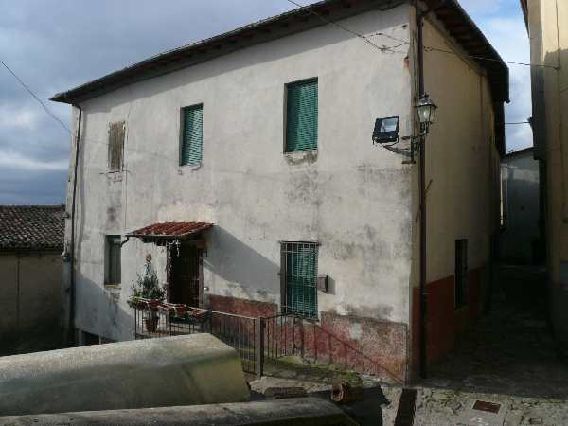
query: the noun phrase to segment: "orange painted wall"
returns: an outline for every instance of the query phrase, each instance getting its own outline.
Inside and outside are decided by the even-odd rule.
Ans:
[[[427,330],[428,340],[427,345],[428,363],[436,362],[440,360],[454,348],[456,337],[468,327],[482,312],[483,278],[485,267],[469,270],[467,305],[458,309],[454,308],[454,275],[427,284]],[[412,369],[415,373],[419,364],[420,347],[419,346],[420,316],[419,289],[415,287],[414,292],[413,317],[413,350]]]

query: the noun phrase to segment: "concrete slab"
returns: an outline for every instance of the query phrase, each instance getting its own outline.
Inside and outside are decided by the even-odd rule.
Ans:
[[[116,343],[98,346],[79,347],[0,358],[0,414],[5,415],[19,415],[78,411],[107,410],[247,401],[250,395],[236,350],[228,346],[209,334],[191,335]]]
[[[37,424],[48,425],[57,425],[110,424],[117,425],[180,424],[203,425],[311,425],[357,425],[342,410],[328,401],[316,398],[303,398],[281,400],[259,401],[240,403],[217,404],[108,411],[101,411],[16,417],[0,417],[0,425],[10,425],[17,426]]]

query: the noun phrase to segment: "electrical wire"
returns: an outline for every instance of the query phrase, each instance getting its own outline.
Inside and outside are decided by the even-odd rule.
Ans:
[[[285,0],[301,9],[304,9],[308,12],[317,17],[326,23],[334,26],[357,37],[367,44],[378,50],[382,52],[388,51],[395,52],[393,49],[399,46],[379,46],[362,34],[345,26],[334,21],[332,21],[326,18],[312,9],[310,8],[306,8],[306,6],[299,3],[294,0]]]
[[[333,25],[351,34],[355,35],[366,43],[378,48],[381,50],[390,50],[403,45],[410,45],[409,41],[396,38],[383,32],[378,32],[370,34],[366,36],[353,30],[346,26],[330,20],[306,6],[299,3],[294,0],[285,0],[301,9],[305,9],[313,15],[317,16],[325,22]],[[516,61],[506,61],[477,55],[459,54],[453,51],[432,46],[428,46],[424,45],[424,51],[437,51],[453,55],[459,57],[467,57],[478,60],[485,61],[510,64],[511,65],[545,67],[558,70],[559,67],[547,64],[538,64]],[[370,41],[368,38],[373,36],[379,36],[387,38],[400,43],[399,45],[382,48]]]
[[[30,87],[27,83],[12,70],[4,60],[0,59],[0,62],[10,74],[25,90],[35,101],[41,105],[44,111],[49,117],[57,122],[70,136],[75,137],[73,133],[60,117],[53,113],[45,103]],[[177,161],[179,157],[169,156],[155,151],[139,149],[131,149],[131,152],[138,153],[144,153],[149,154],[155,157],[161,157],[169,161]],[[88,137],[83,137],[84,140],[95,144],[99,144],[107,147],[109,142]],[[102,174],[112,174],[117,173],[112,171],[106,171]],[[132,101],[127,115],[130,116]],[[123,169],[126,173],[129,170]]]
[[[366,36],[342,24],[330,20],[311,9],[305,9],[310,13],[317,17],[323,21],[357,37],[370,46],[382,53],[388,52],[397,53],[399,51],[393,50],[402,45],[410,45],[409,41],[400,39],[383,32],[377,32]],[[57,115],[53,113],[41,98],[35,94],[33,90],[10,68],[5,61],[0,59],[0,62],[12,76],[26,91],[34,100],[40,104],[45,113],[58,123],[67,133],[73,136],[73,132],[69,128]],[[465,56],[480,60],[497,62],[501,63],[500,60],[473,55],[461,55],[449,50],[424,45],[424,49],[430,51],[437,51],[454,55],[459,57]],[[368,39],[369,37],[378,36],[387,38],[400,44],[393,46],[381,46]],[[558,69],[557,67],[551,65],[541,64],[535,64],[511,61],[504,61],[508,64],[531,66],[540,66]],[[294,0],[285,0],[299,8],[306,8],[306,6],[301,4]],[[109,144],[105,141],[95,140],[91,138],[84,138],[94,143],[99,143],[106,146]],[[151,154],[161,156],[170,159],[174,159],[159,153],[152,151],[146,151]],[[524,124],[529,122],[521,122],[519,123],[505,123],[508,124]],[[145,150],[135,150],[142,153]]]
[[[521,122],[513,122],[505,123],[505,125],[515,125],[526,124],[530,124],[530,122],[528,121],[523,121]]]
[[[59,123],[65,131],[72,135],[71,131],[63,121],[49,109],[42,99],[36,95],[22,79],[18,77],[12,69],[1,59],[0,62],[7,70],[19,83],[32,97],[34,99],[41,105],[43,109],[48,115]]]

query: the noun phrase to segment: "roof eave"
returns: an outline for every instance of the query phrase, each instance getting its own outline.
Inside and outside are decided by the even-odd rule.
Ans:
[[[327,25],[327,19],[332,20],[344,19],[362,12],[382,6],[387,8],[399,6],[408,0],[324,0],[317,3],[301,8],[291,10],[270,18],[229,31],[202,41],[170,50],[66,91],[55,95],[49,100],[71,104],[77,104],[85,100],[108,93],[125,85],[163,75],[254,45],[274,40],[316,27]],[[326,17],[323,20],[318,15]]]

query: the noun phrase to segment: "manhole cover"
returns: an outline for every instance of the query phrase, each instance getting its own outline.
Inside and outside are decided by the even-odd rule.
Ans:
[[[494,403],[486,401],[478,400],[476,400],[472,408],[475,410],[498,414],[501,407],[501,404]]]

